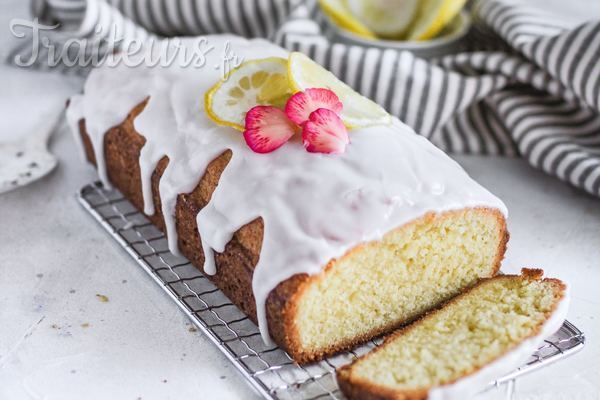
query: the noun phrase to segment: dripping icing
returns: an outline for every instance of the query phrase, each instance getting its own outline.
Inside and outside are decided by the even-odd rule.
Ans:
[[[208,119],[203,110],[204,93],[221,77],[218,69],[225,46],[229,41],[231,50],[246,60],[274,56],[287,57],[285,50],[262,40],[247,40],[231,36],[209,36],[208,41],[215,49],[207,55],[206,65],[201,70],[176,63],[168,67],[103,67],[92,72],[85,85],[84,94],[73,99],[74,106],[69,112],[69,120],[76,133],[76,121],[85,118],[89,136],[96,152],[99,174],[103,182],[108,185],[102,148],[104,133],[113,126],[120,124],[135,106],[148,99],[146,106],[134,121],[135,128],[146,140],[139,159],[145,213],[155,212],[151,192],[151,175],[160,159],[167,155],[169,161],[158,186],[170,250],[178,254],[174,214],[178,194],[191,192],[195,188],[210,162],[229,149],[232,155],[209,202],[197,215],[198,228],[206,261],[204,267],[205,273],[216,274],[213,253],[222,251],[238,229],[258,218],[262,218],[264,225],[263,243],[258,263],[255,268],[252,283],[260,329],[264,339],[268,340],[265,306],[267,296],[278,284],[294,274],[318,274],[329,260],[340,257],[360,243],[380,239],[385,233],[430,211],[440,212],[472,206],[487,206],[507,212],[502,202],[468,177],[461,167],[426,140],[395,119],[392,125],[358,129],[350,132],[351,143],[343,155],[312,154],[305,151],[298,136],[276,151],[267,155],[253,153],[246,145],[241,134],[231,128],[218,126]],[[185,39],[182,44],[193,47],[195,39]]]

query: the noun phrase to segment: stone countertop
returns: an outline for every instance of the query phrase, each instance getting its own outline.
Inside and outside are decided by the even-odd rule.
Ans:
[[[77,203],[75,194],[83,185],[96,179],[95,170],[81,163],[72,136],[64,125],[54,135],[50,148],[60,161],[57,169],[47,177],[28,186],[0,196],[0,399],[175,399],[188,398],[249,399],[257,397],[235,369],[211,342],[197,331],[166,295],[92,219]],[[455,156],[471,175],[504,200],[510,211],[509,226],[511,237],[508,253],[502,267],[504,272],[516,272],[523,266],[542,267],[548,276],[556,276],[571,283],[572,301],[568,319],[585,332],[589,344],[583,351],[563,361],[518,379],[515,385],[488,392],[480,398],[506,398],[506,391],[511,391],[515,399],[597,399],[600,391],[600,348],[595,345],[600,339],[600,297],[597,292],[600,279],[600,201],[531,168],[523,160],[497,157]],[[9,0],[0,5],[0,27],[4,35],[9,17],[24,14],[23,0]],[[581,0],[571,7],[580,11],[593,2]],[[2,37],[0,44],[6,44],[8,39]]]

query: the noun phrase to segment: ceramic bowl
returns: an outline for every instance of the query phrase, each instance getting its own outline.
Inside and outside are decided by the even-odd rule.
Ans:
[[[464,10],[455,17],[441,33],[436,38],[425,41],[409,41],[378,39],[366,39],[355,34],[338,26],[328,19],[328,22],[332,28],[332,40],[351,45],[357,45],[365,47],[374,47],[385,49],[405,50],[413,53],[417,56],[425,59],[439,57],[460,51],[462,47],[462,40],[468,32],[471,26],[471,19],[470,14]]]

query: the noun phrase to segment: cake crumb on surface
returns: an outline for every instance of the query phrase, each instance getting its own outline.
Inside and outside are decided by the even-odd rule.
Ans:
[[[104,303],[109,302],[109,298],[105,295],[100,294],[96,294],[96,298],[97,297],[99,301],[104,302]]]

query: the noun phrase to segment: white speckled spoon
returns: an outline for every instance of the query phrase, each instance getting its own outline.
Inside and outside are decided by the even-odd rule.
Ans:
[[[54,169],[57,164],[57,159],[47,150],[48,140],[62,119],[63,112],[52,108],[52,111],[40,117],[41,123],[36,125],[40,127],[25,138],[17,141],[5,143],[0,143],[0,193],[6,192],[27,184],[44,176]]]
[[[81,90],[82,82],[80,78],[66,76],[56,73],[35,71],[5,66],[0,66],[0,146],[0,194],[28,184],[46,175],[56,167],[58,161],[48,150],[48,140],[61,122],[66,100],[73,94]]]

